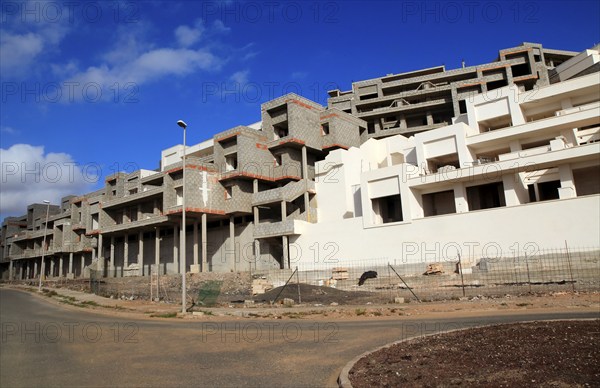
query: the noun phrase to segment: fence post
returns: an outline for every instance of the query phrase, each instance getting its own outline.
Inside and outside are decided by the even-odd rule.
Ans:
[[[288,279],[285,283],[284,285],[273,301],[272,303],[274,304],[278,298],[285,289],[287,286],[289,282],[293,277],[294,275],[297,271],[297,266],[296,269]]]
[[[459,270],[461,278],[462,290],[463,297],[467,296],[466,295],[465,292],[464,277],[463,279],[462,265],[460,253],[458,253],[458,260]]]
[[[570,253],[568,247],[566,239],[565,241],[565,247],[567,255],[567,260],[570,276],[571,283],[572,287],[572,291],[575,292],[575,284],[573,276],[571,262],[570,257]]]
[[[301,295],[300,282],[299,277],[298,266],[296,266],[296,271],[295,269],[297,279],[298,297],[298,303],[301,304]]]
[[[527,275],[528,281],[529,290],[530,294],[532,292],[531,287],[531,283],[529,267],[527,254],[525,251],[524,256],[526,264]]]
[[[389,268],[393,269],[392,270],[400,279],[417,300],[418,302],[422,302],[421,301],[412,290],[412,288],[408,286],[406,282],[403,279],[389,263],[388,264]]]

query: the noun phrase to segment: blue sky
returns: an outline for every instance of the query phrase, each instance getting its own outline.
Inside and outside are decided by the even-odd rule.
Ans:
[[[349,90],[353,81],[445,64],[448,69],[459,67],[463,58],[469,66],[494,60],[500,49],[518,45],[524,41],[542,43],[545,47],[579,51],[600,42],[599,1],[427,1],[179,1],[147,1],[66,1],[1,1],[0,68],[1,85],[0,140],[2,171],[0,218],[23,213],[27,204],[49,199],[55,202],[68,193],[82,193],[100,188],[106,176],[118,170],[157,169],[161,150],[181,143],[182,134],[175,121],[182,119],[188,123],[188,144],[200,142],[223,130],[260,120],[260,104],[288,92],[295,92],[325,105],[329,89]]]

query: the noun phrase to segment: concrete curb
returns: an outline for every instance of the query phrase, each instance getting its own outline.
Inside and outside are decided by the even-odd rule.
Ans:
[[[553,322],[576,321],[593,321],[599,319],[593,318],[585,318],[583,319],[562,319],[542,320],[522,321],[492,325],[484,325],[438,332],[439,333],[435,333],[424,335],[419,335],[400,340],[390,343],[384,345],[369,351],[367,351],[356,357],[346,364],[342,369],[338,378],[338,386],[341,388],[353,388],[349,378],[349,372],[360,359],[380,350],[388,348],[395,345],[413,340],[417,338],[424,338],[437,335],[469,330],[474,329],[515,324],[543,322]]]

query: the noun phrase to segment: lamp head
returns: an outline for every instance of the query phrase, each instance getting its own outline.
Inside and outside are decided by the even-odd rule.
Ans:
[[[184,121],[180,120],[178,122],[177,120],[177,125],[184,129],[186,129],[187,125]]]
[[[45,204],[49,204],[51,202],[47,200],[43,200],[44,205]]]

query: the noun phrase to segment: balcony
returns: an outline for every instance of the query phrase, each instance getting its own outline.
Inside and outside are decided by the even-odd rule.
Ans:
[[[270,223],[260,223],[254,226],[254,238],[264,238],[281,236],[286,235],[298,235],[302,233],[307,222],[296,220],[289,219],[287,220],[278,222]]]
[[[305,192],[315,193],[315,183],[311,180],[301,180],[296,182],[291,182],[282,187],[259,192],[252,195],[252,205],[255,206],[286,201],[290,202],[297,198]]]
[[[118,206],[132,203],[139,200],[146,199],[155,195],[162,194],[164,188],[160,187],[155,188],[133,194],[127,195],[127,196],[114,199],[103,202],[103,209],[106,209]]]
[[[139,220],[108,226],[101,229],[101,233],[109,233],[128,230],[156,224],[160,224],[164,222],[168,221],[168,216],[162,215],[148,215],[144,218]]]

